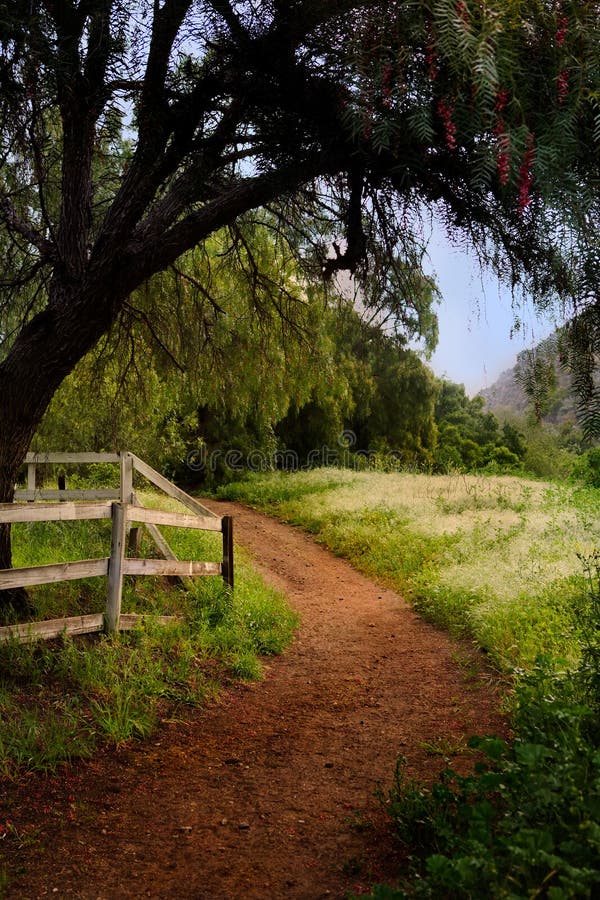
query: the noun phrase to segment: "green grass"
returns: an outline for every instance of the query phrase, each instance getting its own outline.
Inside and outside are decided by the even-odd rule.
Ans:
[[[401,590],[426,617],[458,634],[472,636],[501,668],[531,667],[540,653],[571,662],[578,658],[579,636],[575,611],[583,593],[580,557],[589,555],[600,542],[599,491],[503,476],[438,475],[361,473],[328,469],[294,474],[274,473],[256,476],[221,489],[220,494],[253,505],[309,530],[336,553],[351,560],[360,570]]]
[[[191,591],[156,578],[125,578],[122,612],[145,613],[144,624],[134,631],[111,637],[97,635],[20,645],[16,640],[0,645],[0,776],[15,778],[30,770],[50,771],[76,756],[89,756],[103,746],[117,745],[146,736],[176,707],[196,706],[215,696],[223,680],[260,678],[263,657],[281,652],[291,639],[297,620],[281,596],[264,583],[241,551],[236,550],[236,588],[232,593],[219,577],[197,578]],[[110,521],[43,523],[13,528],[14,564],[20,566],[107,556],[110,550]],[[31,588],[30,597],[35,606],[36,620],[104,611],[106,601],[106,578],[99,578]],[[220,561],[222,552],[221,534],[164,527],[163,534],[179,558]],[[177,503],[153,494],[143,496],[146,504],[181,510]],[[181,621],[159,626],[154,616],[178,615]],[[144,536],[140,555],[155,555],[153,543]]]

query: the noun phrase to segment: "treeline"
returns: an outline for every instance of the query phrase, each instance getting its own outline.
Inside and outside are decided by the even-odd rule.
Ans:
[[[130,448],[180,482],[210,485],[238,477],[245,469],[294,468],[327,464],[411,468],[433,471],[467,470],[516,471],[523,469],[539,476],[565,474],[572,466],[572,452],[581,450],[580,437],[571,429],[565,441],[522,420],[503,420],[486,410],[483,397],[468,398],[463,386],[436,378],[409,342],[420,341],[426,351],[435,345],[438,325],[432,308],[436,287],[427,280],[409,280],[412,296],[388,296],[403,285],[384,285],[385,303],[366,306],[303,275],[293,257],[262,222],[249,222],[236,235],[224,231],[131,297],[116,328],[82,362],[59,390],[36,436],[33,449],[100,450]],[[392,315],[393,309],[403,309],[402,321]]]

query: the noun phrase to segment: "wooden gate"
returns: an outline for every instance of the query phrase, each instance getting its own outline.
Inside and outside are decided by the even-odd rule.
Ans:
[[[16,491],[14,504],[0,504],[0,523],[113,519],[110,557],[12,569],[0,570],[0,590],[100,576],[107,576],[107,605],[104,613],[0,627],[0,641],[13,637],[23,640],[56,637],[62,633],[81,634],[105,630],[112,632],[133,628],[143,616],[121,612],[123,575],[176,576],[183,580],[199,576],[221,576],[232,590],[234,585],[233,522],[230,516],[219,517],[134,454],[125,451],[118,453],[52,453],[27,455],[27,489]],[[37,489],[37,468],[44,465],[76,465],[112,462],[119,465],[120,477],[119,489],[97,489],[69,490],[61,478],[58,489]],[[218,532],[222,534],[223,554],[221,563],[178,559],[158,528],[163,525]],[[171,512],[144,506],[134,492],[133,485],[135,471],[189,509],[191,514]],[[139,526],[145,527],[162,555],[163,559],[147,559],[127,555],[127,549],[139,552]],[[159,617],[159,621],[170,621],[175,617]]]

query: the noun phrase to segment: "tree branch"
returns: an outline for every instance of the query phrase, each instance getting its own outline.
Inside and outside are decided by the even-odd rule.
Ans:
[[[165,92],[169,62],[174,42],[191,5],[191,0],[165,0],[161,9],[156,2],[155,7],[151,41],[144,76],[144,83],[138,115],[139,123],[138,154],[145,156],[154,154],[156,146],[164,141],[165,129],[168,129],[169,113]]]
[[[336,257],[325,260],[323,266],[323,275],[328,278],[335,272],[344,270],[354,274],[359,263],[364,260],[366,252],[366,239],[363,228],[362,217],[362,200],[364,184],[364,167],[354,167],[351,171],[349,177],[350,195],[348,205],[346,224],[346,239],[347,243],[346,250],[341,254],[337,245],[333,245],[336,252]]]
[[[303,184],[323,174],[330,168],[320,156],[286,167],[280,170],[237,181],[219,191],[215,198],[176,223],[166,233],[149,235],[145,229],[134,232],[127,251],[128,262],[123,271],[126,285],[133,279],[135,286],[162,269],[172,264],[181,254],[190,249],[216,230],[234,221],[236,217],[249,210],[261,206],[286,192],[294,192]]]
[[[211,6],[218,15],[220,15],[227,25],[233,39],[238,45],[247,43],[249,37],[240,20],[233,8],[229,0],[209,0]]]
[[[98,117],[108,94],[105,80],[112,41],[110,30],[110,17],[113,4],[112,0],[96,0],[96,3],[85,3],[85,14],[90,20],[87,50],[84,67],[84,78],[88,94],[88,102],[91,106],[91,113]],[[84,5],[80,5],[80,11],[84,9]]]
[[[36,248],[45,262],[56,262],[56,253],[54,245],[43,237],[31,224],[22,219],[12,203],[8,198],[4,197],[0,201],[1,214],[9,229],[16,232],[22,237],[32,246]]]

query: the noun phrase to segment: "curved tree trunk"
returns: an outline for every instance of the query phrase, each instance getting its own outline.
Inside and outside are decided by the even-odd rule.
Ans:
[[[0,503],[11,503],[14,499],[15,484],[33,437],[54,394],[64,379],[107,329],[118,303],[113,296],[109,297],[99,278],[94,288],[74,289],[55,284],[47,309],[33,318],[23,329],[0,365]],[[26,592],[22,590],[0,591],[0,617],[22,615],[29,610]],[[10,526],[0,524],[0,570],[12,566]]]

